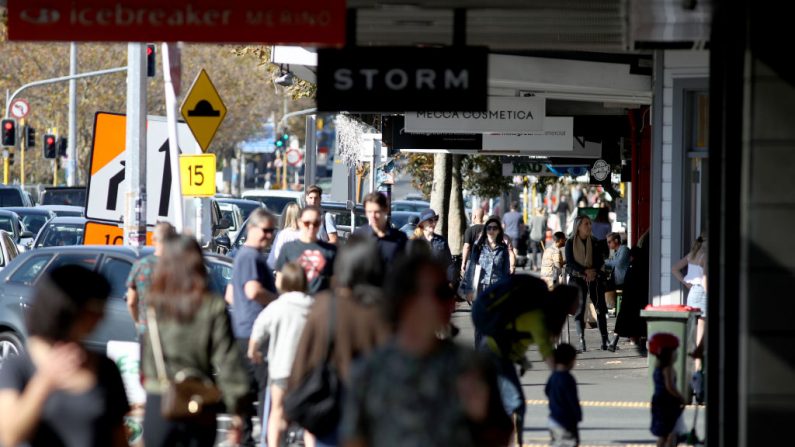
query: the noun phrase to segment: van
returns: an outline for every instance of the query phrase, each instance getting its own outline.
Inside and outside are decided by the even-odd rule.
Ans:
[[[261,202],[269,211],[280,216],[287,205],[291,203],[296,203],[300,206],[303,206],[304,196],[304,191],[274,190],[256,189],[258,190],[249,190],[242,193],[242,198]]]

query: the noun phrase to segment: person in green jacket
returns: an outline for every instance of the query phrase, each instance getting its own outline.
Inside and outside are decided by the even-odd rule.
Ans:
[[[214,296],[207,291],[207,275],[200,246],[193,238],[183,235],[168,240],[155,270],[149,296],[150,317],[154,317],[162,348],[167,378],[172,380],[178,372],[189,369],[215,381],[222,393],[227,412],[235,415],[231,432],[233,437],[238,437],[242,421],[240,417],[252,404],[248,378],[239,348],[233,336],[225,301],[219,296]],[[144,440],[147,447],[174,445],[213,446],[216,438],[216,419],[218,408],[205,406],[199,415],[187,422],[166,420],[161,413],[162,396],[166,386],[157,372],[152,339],[153,323],[150,319],[143,343],[142,368],[144,387],[147,393],[144,424]]]

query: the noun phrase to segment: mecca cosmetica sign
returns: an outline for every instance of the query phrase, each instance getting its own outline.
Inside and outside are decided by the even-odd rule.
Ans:
[[[488,56],[486,47],[457,47],[435,48],[397,47],[351,47],[340,49],[318,49],[317,94],[316,98],[319,111],[379,112],[434,111],[483,112],[487,110],[487,88]]]
[[[302,43],[322,45],[343,45],[345,40],[345,0],[237,0],[224,2],[211,0],[7,0],[9,40],[52,41],[107,41],[140,42],[162,41],[213,42],[235,42]]]

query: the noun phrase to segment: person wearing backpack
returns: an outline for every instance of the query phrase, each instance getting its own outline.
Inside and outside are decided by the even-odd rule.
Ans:
[[[535,342],[544,361],[550,368],[554,368],[554,340],[559,336],[568,314],[576,312],[579,306],[579,289],[561,284],[550,293],[544,280],[528,275],[510,276],[484,291],[473,303],[472,318],[475,330],[479,335],[477,350],[491,361],[497,372],[497,379],[504,409],[513,420],[515,445],[522,446],[522,430],[526,403],[520,380],[515,365],[519,365],[522,373],[531,367],[525,355],[531,345]]]

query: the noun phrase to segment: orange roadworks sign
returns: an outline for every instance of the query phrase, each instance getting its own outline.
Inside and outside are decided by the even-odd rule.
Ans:
[[[89,221],[85,223],[84,236],[84,245],[124,245],[123,229],[115,225]],[[152,232],[147,230],[146,237],[146,245],[152,245]]]

